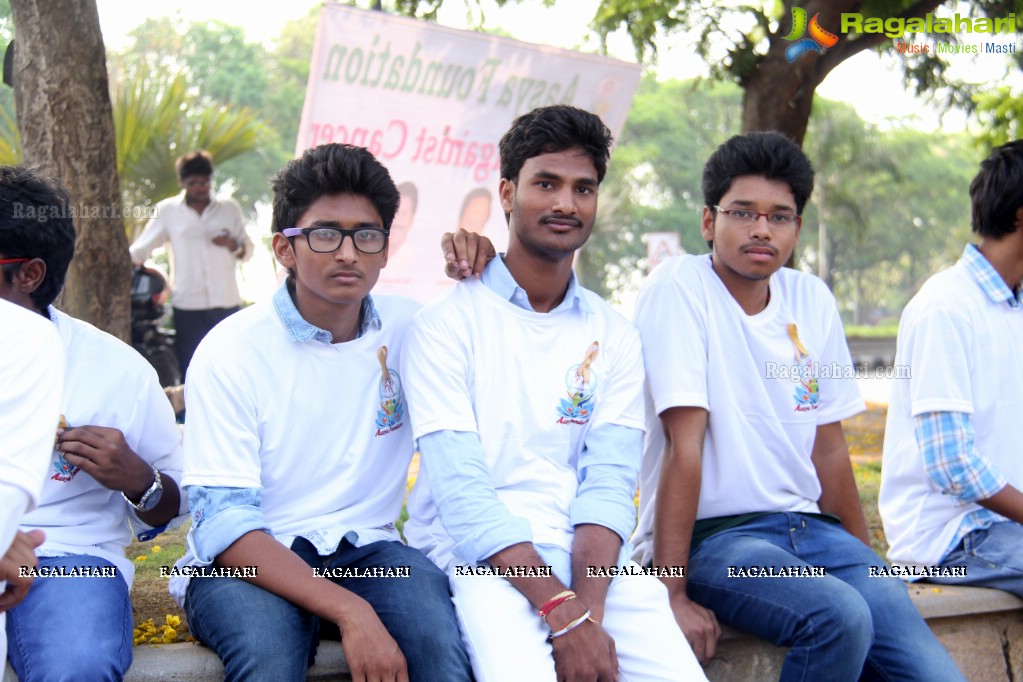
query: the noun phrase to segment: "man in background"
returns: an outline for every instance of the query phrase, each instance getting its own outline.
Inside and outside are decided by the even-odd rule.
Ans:
[[[203,149],[180,156],[174,164],[183,193],[159,202],[155,208],[155,214],[129,249],[133,263],[140,265],[156,247],[169,243],[172,256],[172,298],[176,354],[183,379],[193,354],[201,340],[216,324],[239,309],[242,301],[237,284],[236,273],[238,263],[251,257],[253,244],[247,234],[240,206],[231,198],[218,199],[212,194],[211,183],[214,169],[212,157]]]

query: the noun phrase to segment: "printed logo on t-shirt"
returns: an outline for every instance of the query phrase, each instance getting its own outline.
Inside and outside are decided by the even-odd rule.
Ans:
[[[794,395],[795,405],[795,411],[804,412],[819,409],[819,386],[817,378],[817,368],[819,363],[813,362],[806,348],[798,336],[798,331],[796,323],[790,323],[788,327],[788,334],[793,344],[798,372],[796,376],[798,380]]]
[[[56,472],[50,479],[64,483],[70,482],[80,469],[76,466],[67,461],[62,452],[60,452],[56,447],[59,434],[55,440],[54,459],[52,463]],[[70,427],[62,414],[58,424],[58,429],[65,429]]]
[[[80,470],[79,467],[68,462],[61,451],[54,449],[54,455],[53,466],[56,472],[50,479],[64,483],[70,482]]]
[[[565,377],[568,397],[560,400],[557,410],[559,417],[556,423],[563,424],[587,424],[591,418],[595,402],[595,391],[598,381],[597,373],[592,369],[592,365],[599,351],[599,343],[595,340],[587,349],[582,363],[570,367]]]
[[[382,436],[397,430],[404,426],[405,404],[403,396],[401,379],[397,372],[387,366],[387,347],[382,345],[377,354],[381,369],[381,376],[378,390],[379,408],[375,422],[376,430],[375,436]]]

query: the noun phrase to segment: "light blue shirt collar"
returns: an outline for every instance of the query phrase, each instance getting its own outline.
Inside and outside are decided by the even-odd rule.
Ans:
[[[272,301],[274,309],[294,342],[301,343],[312,339],[327,344],[332,344],[333,338],[329,331],[316,327],[304,319],[295,305],[286,281],[281,283],[274,295]],[[358,333],[360,337],[371,330],[379,330],[382,324],[381,319],[370,295],[366,295],[362,302],[360,318],[362,322]]]
[[[529,301],[527,292],[518,285],[504,262],[504,253],[491,260],[483,272],[482,279],[483,284],[500,297],[525,310],[535,312]],[[551,312],[563,310],[576,306],[584,313],[591,314],[593,310],[583,295],[582,288],[578,284],[577,276],[572,271],[564,300]]]
[[[1016,308],[1023,306],[1023,289],[1014,293],[1008,286],[1001,276],[979,250],[975,244],[967,244],[960,261],[992,302],[997,303],[1008,302],[1011,307]]]

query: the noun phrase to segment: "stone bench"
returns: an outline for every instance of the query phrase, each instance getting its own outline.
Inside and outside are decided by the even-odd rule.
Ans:
[[[1006,682],[1023,679],[1023,600],[1004,592],[979,588],[924,585],[909,588],[914,603],[970,682]],[[126,678],[127,682],[148,682],[160,680],[202,681],[223,679],[223,668],[218,658],[208,649],[196,643],[137,646],[133,665]],[[725,627],[717,655],[705,671],[712,682],[777,680],[786,650]],[[309,673],[308,680],[350,680],[339,642],[326,641],[321,643],[314,666]],[[2,682],[18,682],[7,667]]]

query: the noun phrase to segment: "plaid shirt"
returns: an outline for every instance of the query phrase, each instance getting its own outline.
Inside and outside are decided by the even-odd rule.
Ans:
[[[915,417],[915,438],[929,477],[944,494],[951,495],[967,504],[989,498],[1006,486],[1007,481],[988,460],[975,449],[972,414],[957,412],[928,412]],[[965,248],[961,261],[985,294],[996,304],[1005,303],[1014,308],[1023,307],[1023,291],[1012,292],[998,273],[974,245],[970,244]],[[955,548],[966,535],[975,530],[983,529],[1005,519],[989,509],[978,509],[966,515],[945,554]]]

